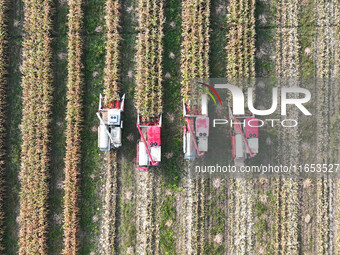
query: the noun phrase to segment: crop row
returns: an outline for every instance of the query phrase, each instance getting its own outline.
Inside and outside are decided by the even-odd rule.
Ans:
[[[22,96],[23,104],[21,130],[22,134],[21,157],[21,167],[19,179],[21,183],[20,198],[20,222],[19,245],[19,254],[47,254],[47,209],[48,187],[48,170],[50,163],[49,152],[51,113],[52,78],[53,72],[51,66],[51,41],[50,37],[52,12],[49,0],[38,0],[36,1],[24,0],[24,28],[22,73],[23,73],[21,84],[23,89]]]
[[[120,0],[107,0],[105,8],[106,13],[105,17],[106,21],[106,30],[107,28],[106,37],[106,57],[104,83],[104,103],[105,105],[114,100],[118,100],[119,98],[120,85],[119,84],[120,80],[119,63],[120,54],[119,47],[121,38],[119,33],[120,25]],[[107,165],[105,179],[105,202],[103,218],[103,249],[106,254],[112,254],[116,253],[115,247],[116,229],[116,206],[117,200],[116,196],[118,187],[117,186],[117,155],[116,151],[111,151],[106,153],[107,161]]]
[[[299,184],[297,179],[289,177],[284,177],[274,182],[277,184],[276,190],[277,200],[277,216],[275,220],[276,236],[275,242],[276,250],[282,254],[297,254],[299,250],[298,234],[299,212]],[[276,27],[276,72],[278,77],[298,77],[299,71],[299,54],[298,31],[298,9],[299,2],[296,0],[290,0],[285,2],[279,1],[277,6]],[[299,150],[299,129],[285,129],[279,131],[279,149],[278,154],[280,163],[287,165],[299,162],[300,155]],[[288,113],[294,119],[298,119],[297,111]],[[300,86],[296,81],[292,86]]]
[[[143,119],[147,119],[159,115],[162,111],[162,63],[163,45],[162,41],[163,37],[163,30],[164,18],[163,1],[151,0],[139,0],[138,9],[138,30],[139,32],[137,38],[137,74],[136,81],[137,85],[135,95],[135,104]]]
[[[121,39],[119,32],[120,24],[120,0],[107,0],[105,8],[106,14],[105,18],[107,31],[106,36],[106,55],[105,76],[104,80],[105,90],[104,92],[105,96],[105,105],[110,101],[119,99],[119,93],[120,89],[119,82],[120,78],[119,73],[119,61],[120,55],[119,50],[119,46]]]
[[[182,31],[181,54],[181,88],[182,96],[187,104],[193,103],[197,96],[192,83],[193,79],[201,79],[208,78],[209,74],[209,54],[210,0],[202,0],[198,1],[190,0],[182,0]],[[206,212],[206,205],[205,192],[207,184],[204,179],[193,179],[189,176],[185,176],[186,195],[185,206],[186,217],[184,221],[185,249],[185,253],[190,254],[197,253],[204,254],[205,246]]]
[[[64,201],[64,245],[63,254],[76,254],[79,246],[79,226],[78,221],[79,207],[78,203],[79,197],[79,177],[81,169],[81,140],[82,120],[83,116],[82,95],[83,84],[82,43],[81,32],[83,15],[82,10],[82,0],[69,0],[68,27],[68,75],[67,86],[66,133],[66,140],[65,173],[64,188],[65,192]]]
[[[6,76],[7,72],[7,60],[6,55],[7,41],[6,43],[7,37],[7,28],[6,23],[7,19],[6,15],[7,7],[7,1],[2,0],[0,3],[0,252],[2,252],[4,248],[3,244],[4,226],[3,196],[4,188],[4,179],[3,181],[5,169],[4,163],[5,151],[5,130],[6,108],[6,98],[7,80]]]
[[[334,77],[335,67],[335,51],[333,42],[335,38],[335,27],[333,22],[335,21],[335,7],[336,1],[327,2],[317,1],[316,4],[316,37],[316,55],[317,95],[317,146],[318,144],[316,158],[319,163],[330,163],[330,127],[329,122],[332,110],[331,107],[332,103],[331,92],[331,81],[327,78]],[[334,223],[333,214],[330,210],[330,206],[333,202],[334,189],[332,180],[327,177],[322,177],[317,179],[317,198],[316,209],[317,217],[316,217],[318,233],[317,238],[317,247],[318,254],[328,254],[333,252],[333,227]]]
[[[210,20],[209,22],[210,14],[210,0],[202,0],[198,1],[192,0],[182,0],[182,32],[181,55],[181,72],[182,78],[181,82],[182,88],[182,96],[187,104],[191,100],[194,93],[192,90],[191,83],[193,79],[203,79],[209,77],[209,34]]]
[[[240,1],[236,0],[231,0],[228,9],[227,19],[228,21],[228,31],[227,36],[228,44],[226,48],[227,50],[227,77],[236,78],[255,77],[255,63],[254,59],[255,49],[255,0],[244,0]]]
[[[244,0],[240,1],[232,0],[228,6],[227,11],[228,28],[226,49],[227,51],[227,78],[242,78],[255,77],[255,63],[254,59],[255,47],[255,0]],[[228,227],[230,231],[229,243],[228,247],[231,254],[245,254],[252,253],[253,245],[253,208],[254,204],[253,197],[253,184],[251,180],[241,179],[230,179],[228,211],[229,213]]]

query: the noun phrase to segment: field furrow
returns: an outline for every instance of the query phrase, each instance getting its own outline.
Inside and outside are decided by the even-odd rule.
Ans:
[[[66,140],[65,173],[64,188],[65,192],[64,201],[64,245],[63,254],[77,254],[79,246],[79,221],[78,217],[79,211],[79,200],[80,192],[79,181],[81,170],[81,138],[83,114],[83,110],[82,99],[84,82],[83,81],[82,46],[81,30],[83,21],[82,4],[82,0],[72,0],[68,2],[69,6],[68,23],[68,74],[67,87],[66,130]]]
[[[7,1],[0,1],[0,253],[4,250],[3,240],[4,236],[4,213],[3,209],[4,197],[4,179],[5,167],[4,163],[6,152],[5,144],[6,134],[6,129],[5,124],[6,120],[7,88],[7,34],[8,36],[7,27]]]
[[[49,144],[50,138],[52,79],[51,56],[51,41],[50,37],[51,27],[51,2],[46,0],[38,1],[24,1],[24,9],[25,21],[24,26],[25,34],[23,42],[23,60],[22,69],[23,75],[21,83],[23,90],[23,102],[21,130],[22,134],[20,179],[21,183],[20,198],[20,222],[19,245],[19,254],[47,254],[47,223],[48,171],[50,162],[49,155]]]

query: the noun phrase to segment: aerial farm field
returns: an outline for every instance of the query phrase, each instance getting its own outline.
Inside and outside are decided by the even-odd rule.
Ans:
[[[192,88],[192,81],[211,78],[248,79],[250,88],[270,91],[274,87],[284,87],[283,80],[293,78],[290,87],[297,87],[307,78],[307,88],[312,94],[313,115],[303,117],[291,108],[287,110],[291,118],[304,120],[295,128],[259,129],[256,139],[257,145],[249,145],[252,136],[245,138],[242,130],[224,128],[225,149],[221,157],[234,166],[273,164],[309,164],[339,165],[340,161],[340,43],[340,4],[338,0],[54,0],[0,0],[0,254],[91,254],[269,254],[340,255],[340,178],[334,175],[238,177],[192,177],[193,157],[204,157],[204,152],[215,145],[197,130],[207,119],[204,109],[205,86],[197,94]],[[238,159],[236,136],[240,134],[245,160]],[[273,84],[252,82],[256,77],[267,78]],[[257,105],[265,105],[262,95],[253,95]],[[216,109],[228,117],[228,107],[221,107]],[[207,128],[213,138],[212,119]],[[206,105],[213,109],[214,96]],[[235,83],[245,91],[241,82]]]

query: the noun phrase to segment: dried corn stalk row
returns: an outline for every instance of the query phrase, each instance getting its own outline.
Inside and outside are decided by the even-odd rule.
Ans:
[[[299,74],[299,52],[298,33],[297,29],[298,25],[298,9],[299,2],[296,0],[279,0],[277,3],[277,9],[276,24],[277,28],[276,35],[276,72],[278,78],[286,79],[293,78],[289,84],[291,86],[299,86],[296,79]],[[299,236],[298,224],[299,220],[299,199],[298,195],[299,189],[299,183],[297,179],[289,177],[283,177],[275,181],[276,185],[277,207],[277,216],[275,221],[276,229],[276,250],[277,254],[298,254],[299,248],[299,244],[298,240]],[[279,160],[281,164],[286,165],[295,164],[299,162],[299,132],[297,128],[294,129],[286,129],[280,130],[279,137]],[[299,117],[297,111],[288,111],[290,118],[295,119]]]
[[[5,146],[5,127],[6,111],[7,77],[6,79],[7,69],[7,54],[6,50],[7,44],[7,24],[6,26],[7,17],[6,13],[7,9],[7,1],[0,1],[0,253],[4,250],[3,242],[4,228],[4,216],[3,205],[4,179],[3,181],[5,168],[4,169]]]
[[[227,46],[227,77],[232,78],[242,78],[255,77],[255,63],[254,59],[255,49],[255,0],[244,0],[240,1],[236,0],[231,0],[229,4],[227,17],[229,30],[227,36],[228,45]]]
[[[335,23],[335,6],[337,1],[331,1],[327,2],[321,1],[317,1],[316,5],[317,9],[316,28],[317,35],[316,42],[316,76],[323,79],[317,80],[317,95],[318,99],[317,106],[317,154],[316,159],[319,164],[330,163],[330,121],[332,101],[330,97],[332,83],[328,78],[334,77],[335,71]],[[334,231],[333,203],[333,199],[334,189],[332,180],[327,177],[322,177],[317,179],[317,228],[318,232],[317,239],[317,245],[318,254],[334,254],[334,239],[333,237]]]
[[[119,82],[120,78],[119,74],[119,59],[120,57],[119,46],[121,39],[119,32],[120,24],[120,0],[107,0],[105,8],[106,12],[106,26],[107,30],[106,55],[105,77],[104,80],[105,88],[104,92],[105,96],[105,106],[111,101],[119,99],[119,93],[120,89]]]
[[[138,11],[138,30],[139,32],[137,38],[137,76],[136,80],[137,86],[135,94],[135,106],[145,121],[150,117],[155,117],[162,113],[162,63],[163,45],[162,41],[163,37],[163,26],[164,22],[163,5],[163,1],[151,0],[139,0]]]
[[[64,188],[65,192],[64,201],[64,245],[63,254],[77,254],[79,243],[79,224],[78,220],[79,208],[78,202],[80,193],[79,188],[79,177],[81,170],[81,134],[82,128],[83,108],[82,104],[83,84],[82,45],[81,31],[83,15],[82,10],[82,0],[69,0],[68,27],[68,67],[67,98],[66,121],[66,140],[65,173]]]
[[[47,254],[47,208],[48,186],[48,170],[50,162],[49,152],[51,113],[52,76],[53,72],[51,66],[51,41],[50,37],[51,27],[51,1],[45,0],[40,0],[34,1],[24,0],[24,29],[25,33],[23,41],[23,75],[21,83],[23,90],[23,96],[22,124],[21,168],[19,178],[21,183],[20,198],[20,222],[19,245],[19,254]]]
[[[119,33],[120,25],[120,10],[121,6],[119,0],[107,0],[105,8],[106,14],[107,42],[106,43],[106,59],[104,83],[104,93],[105,95],[104,100],[105,105],[114,100],[118,100],[120,88],[119,82],[120,78],[119,67],[119,59],[120,57],[119,46],[121,38]],[[111,151],[106,153],[107,163],[107,169],[105,177],[105,201],[103,221],[103,249],[106,254],[115,254],[116,252],[115,246],[116,230],[116,214],[117,192],[118,189],[117,184],[117,152]]]
[[[181,54],[182,96],[187,104],[192,101],[195,101],[195,91],[192,91],[192,85],[191,83],[193,79],[201,79],[209,77],[209,32],[210,20],[209,22],[210,14],[210,0],[182,0],[182,33]]]

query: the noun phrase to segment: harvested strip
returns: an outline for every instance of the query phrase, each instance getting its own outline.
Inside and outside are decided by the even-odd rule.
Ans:
[[[105,205],[104,209],[103,230],[104,238],[103,247],[105,254],[115,254],[116,252],[115,248],[116,228],[116,216],[117,194],[117,163],[117,156],[115,151],[107,152],[107,157],[108,161],[107,170],[105,178],[106,179],[105,184]]]
[[[6,53],[7,43],[6,39],[7,35],[7,28],[6,23],[7,19],[6,15],[7,7],[7,1],[1,0],[0,3],[0,252],[4,250],[3,240],[4,230],[4,216],[3,205],[4,179],[3,181],[5,168],[4,169],[5,146],[5,131],[6,109],[6,96],[7,80],[6,76],[7,72],[7,60]]]
[[[50,19],[52,15],[50,1],[46,0],[38,0],[36,1],[24,0],[24,11],[25,21],[24,26],[25,34],[23,42],[23,75],[22,79],[23,97],[23,113],[21,126],[22,130],[21,162],[20,179],[21,183],[20,198],[20,222],[19,245],[19,254],[47,254],[47,220],[48,172],[50,161],[49,156],[49,152],[51,112],[52,76],[53,72],[51,66],[51,41],[50,37],[51,25]]]
[[[152,241],[155,229],[154,223],[155,221],[153,215],[153,201],[154,197],[153,184],[154,175],[151,171],[147,173],[142,172],[138,172],[137,183],[137,219],[137,254],[151,254],[154,249]]]
[[[138,29],[137,52],[137,76],[136,80],[137,86],[135,94],[135,101],[136,107],[143,119],[146,120],[151,117],[155,117],[162,113],[162,62],[163,44],[162,46],[164,17],[163,10],[163,1],[149,0],[139,0],[138,13],[138,19],[139,25]]]
[[[82,99],[83,77],[81,27],[82,27],[82,0],[69,0],[68,28],[68,77],[67,90],[66,133],[66,146],[65,169],[65,176],[64,187],[65,191],[64,204],[64,245],[63,254],[77,254],[79,243],[79,224],[78,220],[79,208],[78,202],[79,198],[79,177],[81,169],[81,136],[83,112]]]

